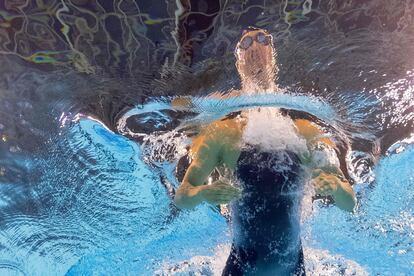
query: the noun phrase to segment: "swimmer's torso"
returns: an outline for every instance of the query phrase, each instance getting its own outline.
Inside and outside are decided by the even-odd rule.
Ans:
[[[176,194],[175,201],[182,208],[191,208],[204,201],[214,204],[231,202],[234,243],[222,275],[304,275],[303,262],[303,255],[300,243],[299,226],[299,207],[302,197],[303,186],[307,179],[302,164],[308,166],[308,171],[314,164],[313,155],[309,156],[308,145],[312,150],[312,155],[320,143],[335,150],[335,144],[327,137],[321,137],[322,130],[307,119],[293,119],[283,115],[275,108],[261,107],[233,114],[225,119],[214,122],[205,127],[198,137],[194,139],[190,155],[191,163]],[[278,70],[272,36],[264,30],[255,29],[244,32],[235,50],[236,64],[241,81],[241,90],[232,91],[228,97],[274,92],[280,91],[275,82]],[[329,178],[342,188],[334,194],[344,209],[351,210],[355,204],[352,189],[346,181],[339,181],[335,173],[319,171],[317,182],[318,189],[326,192],[320,184]],[[215,169],[219,170],[221,177],[233,180],[229,181],[219,179],[205,186],[210,180],[210,174]],[[326,155],[323,146],[315,151],[321,151],[321,161]],[[240,186],[242,190],[231,187],[230,183]],[[338,187],[332,184],[329,188]],[[324,164],[317,163],[321,168]]]
[[[243,111],[240,115],[230,119],[225,119],[211,124],[201,137],[212,134],[220,145],[216,145],[210,148],[217,148],[222,152],[220,163],[223,171],[228,170],[232,171],[233,184],[242,188],[242,196],[231,203],[231,211],[234,240],[232,252],[236,259],[247,258],[239,263],[244,267],[238,267],[244,274],[255,273],[290,273],[296,269],[299,257],[302,253],[299,232],[299,210],[304,182],[302,178],[304,174],[298,155],[306,150],[306,142],[297,135],[293,121],[288,117],[284,117],[274,108],[262,108],[253,110]],[[194,153],[204,145],[201,140],[196,139],[193,147]],[[227,265],[227,269],[231,269],[231,265]]]
[[[232,254],[241,255],[245,254],[249,257],[243,261],[243,273],[257,273],[261,272],[289,274],[296,269],[301,249],[299,230],[299,208],[302,195],[303,185],[301,168],[299,159],[295,153],[288,151],[263,151],[256,146],[248,146],[241,151],[236,170],[237,182],[243,190],[241,197],[231,203],[232,222],[234,239],[233,250],[239,251]]]

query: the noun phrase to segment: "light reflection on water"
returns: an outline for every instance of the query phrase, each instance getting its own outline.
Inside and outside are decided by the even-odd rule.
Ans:
[[[155,177],[138,158],[140,151],[136,144],[110,132],[97,122],[90,120],[81,120],[66,131],[49,144],[47,154],[38,157],[34,169],[43,173],[38,183],[33,183],[30,187],[30,195],[35,198],[32,206],[28,206],[18,214],[8,214],[7,209],[3,211],[3,244],[7,250],[2,258],[16,260],[21,270],[28,274],[63,274],[81,255],[117,245],[125,244],[139,246],[146,243],[145,234],[152,228],[161,226],[166,222],[163,213],[168,213],[168,200],[163,189],[154,185],[143,185]],[[44,267],[44,261],[49,265]]]
[[[413,213],[414,199],[413,187],[414,173],[411,165],[414,159],[414,146],[409,146],[403,153],[389,156],[383,159],[375,169],[376,181],[375,188],[370,190],[367,186],[359,185],[355,188],[361,195],[359,211],[354,215],[349,216],[334,208],[318,210],[318,214],[309,222],[309,236],[306,240],[313,246],[326,249],[333,253],[341,254],[345,257],[355,261],[366,269],[371,275],[386,275],[395,273],[410,274],[413,267],[413,253],[414,221]]]
[[[31,215],[12,216],[5,220],[2,243],[8,249],[3,251],[3,260],[14,258],[15,262],[4,261],[4,271],[14,270],[37,275],[63,274],[68,270],[68,276],[88,273],[119,274],[137,273],[150,276],[153,271],[165,273],[197,271],[218,272],[225,262],[231,237],[225,220],[219,213],[204,205],[195,211],[182,213],[169,220],[169,198],[157,175],[141,161],[141,151],[135,143],[113,133],[94,120],[82,119],[67,129],[68,133],[51,144],[48,158],[39,159],[38,169],[48,170],[46,178],[32,188],[32,192],[47,209]],[[352,275],[352,271],[361,274],[392,273],[396,266],[401,273],[411,272],[413,227],[412,209],[414,196],[411,192],[414,175],[411,167],[414,151],[410,145],[404,152],[384,158],[375,170],[377,177],[375,189],[371,189],[365,184],[358,184],[356,188],[360,195],[360,207],[355,215],[347,214],[333,207],[321,209],[315,202],[313,216],[305,222],[303,233],[305,252],[310,256],[306,261],[310,275],[326,275],[344,270],[346,275]],[[393,176],[397,169],[399,175],[398,180]]]
[[[218,254],[217,246],[228,245],[230,239],[225,218],[205,205],[192,212],[185,212],[171,218],[170,199],[164,187],[160,184],[159,171],[152,171],[142,159],[151,160],[151,156],[142,155],[156,153],[144,147],[157,148],[169,143],[184,143],[183,139],[158,140],[156,135],[142,148],[134,142],[112,132],[96,120],[81,117],[63,127],[61,134],[47,144],[47,153],[38,156],[31,170],[41,172],[40,182],[31,185],[27,193],[34,201],[19,213],[9,213],[8,208],[14,208],[6,203],[3,210],[2,251],[4,272],[12,270],[39,275],[63,274],[69,269],[69,275],[91,272],[123,274],[131,272],[172,271],[171,267],[197,256],[213,256]],[[303,232],[306,250],[312,258],[306,261],[311,273],[319,273],[330,262],[330,270],[366,271],[370,273],[391,272],[395,266],[402,272],[411,270],[413,226],[412,209],[414,196],[411,192],[414,175],[411,167],[414,151],[408,146],[401,154],[391,155],[382,160],[376,170],[377,180],[373,191],[364,184],[357,184],[361,200],[359,211],[354,215],[346,214],[334,208],[318,208],[311,219],[307,221]],[[215,257],[203,257],[186,268],[192,270],[218,271],[227,257],[222,254]],[[170,163],[173,167],[181,153],[176,152],[172,158],[158,161]],[[398,180],[392,177],[398,171]],[[164,104],[158,107],[164,109],[168,106]]]
[[[314,202],[312,216],[305,221],[303,232],[305,252],[308,256],[306,263],[310,275],[329,275],[341,273],[347,275],[361,274],[393,273],[396,267],[403,273],[408,273],[412,268],[412,241],[414,236],[413,227],[412,207],[414,202],[414,194],[411,192],[414,178],[412,167],[414,152],[408,139],[399,144],[399,154],[392,154],[385,157],[373,169],[372,164],[368,164],[366,159],[369,153],[351,151],[353,157],[348,159],[350,174],[357,183],[354,187],[358,193],[360,209],[354,214],[347,214],[334,207],[327,208]],[[210,257],[197,257],[187,261],[174,270],[174,263],[166,267],[164,272],[212,271],[219,274],[227,256],[224,252],[228,252],[221,247],[220,254],[213,248]],[[208,105],[201,105],[206,112],[211,115],[216,109],[220,111],[222,106],[231,106],[234,102],[226,103],[223,99],[220,106],[213,104],[208,109]],[[154,136],[147,146],[156,148],[168,144],[167,140],[158,141]],[[152,113],[145,112],[145,107],[134,109],[126,115],[131,116]],[[149,104],[155,112],[157,106],[163,111],[168,107],[165,103],[156,104]],[[250,104],[255,107],[255,101],[260,101],[260,96],[256,99],[252,100],[240,105],[246,108]],[[292,101],[296,108],[306,105],[307,99],[300,101]],[[280,95],[275,95],[273,104],[277,106],[279,96],[284,103],[284,95]],[[183,143],[182,139],[177,140],[171,139],[170,143]],[[214,116],[200,116],[205,119],[218,119]],[[237,110],[236,105],[227,112]],[[368,184],[375,180],[374,188]],[[320,114],[313,114],[317,116],[327,111],[319,110]],[[398,178],[393,177],[398,170]],[[398,258],[388,258],[397,254]],[[271,101],[267,101],[267,106],[271,105]],[[193,110],[198,108],[195,103]],[[400,195],[403,190],[405,195]],[[137,112],[141,110],[145,113]],[[381,265],[376,264],[381,261]]]

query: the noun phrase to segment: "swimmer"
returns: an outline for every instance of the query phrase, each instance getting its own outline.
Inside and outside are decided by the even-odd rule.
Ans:
[[[337,207],[347,211],[352,211],[356,205],[355,193],[340,168],[334,141],[328,137],[316,123],[303,119],[293,119],[280,109],[269,107],[244,110],[214,122],[205,127],[193,141],[190,151],[192,160],[176,193],[174,201],[179,208],[190,209],[203,202],[216,205],[230,203],[233,238],[232,248],[222,275],[305,275],[300,234],[300,205],[306,183],[312,183],[316,194],[332,197]],[[233,93],[239,95],[278,91],[276,84],[277,71],[272,36],[263,30],[257,29],[245,32],[238,43],[235,51],[237,68],[241,79],[241,90]],[[212,170],[218,170],[220,177],[212,183],[207,183]]]

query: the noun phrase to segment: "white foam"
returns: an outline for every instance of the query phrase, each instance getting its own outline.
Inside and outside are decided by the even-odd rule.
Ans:
[[[189,260],[185,261],[175,264],[164,263],[161,268],[155,271],[155,275],[172,275],[176,276],[181,275],[200,275],[221,276],[224,268],[228,257],[230,253],[231,245],[228,243],[218,245],[215,249],[213,256],[194,256]]]
[[[256,108],[243,111],[243,115],[247,116],[247,124],[244,131],[242,139],[244,143],[260,147],[263,150],[268,151],[289,150],[299,154],[304,153],[308,151],[305,139],[299,137],[294,124],[291,118],[287,116],[283,116],[277,108],[267,107],[262,108]]]
[[[335,275],[351,276],[352,275],[364,276],[368,276],[369,274],[364,268],[354,261],[347,259],[340,255],[332,255],[329,251],[325,250],[304,247],[304,258],[306,273],[308,275],[328,276]]]
[[[329,251],[307,247],[304,247],[304,258],[306,274],[311,276],[316,275],[321,276],[340,275],[349,276],[354,275],[365,276],[370,275],[361,265],[340,255],[332,255]],[[190,260],[181,262],[177,264],[164,264],[162,268],[156,271],[156,275],[202,275],[221,276],[228,257],[230,253],[231,245],[228,243],[217,245],[213,256],[193,256]]]

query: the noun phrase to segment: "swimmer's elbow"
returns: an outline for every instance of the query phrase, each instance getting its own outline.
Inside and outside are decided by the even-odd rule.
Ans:
[[[174,203],[177,208],[182,209],[189,209],[185,203],[185,202],[182,198],[181,196],[176,194],[174,198]]]
[[[199,195],[199,187],[189,187],[186,185],[181,185],[177,191],[174,197],[174,204],[180,209],[192,209],[201,203],[201,199]]]
[[[191,205],[189,201],[184,195],[180,194],[177,193],[174,198],[174,202],[175,206],[179,208],[180,209],[191,209],[195,207],[196,206],[192,204]]]

